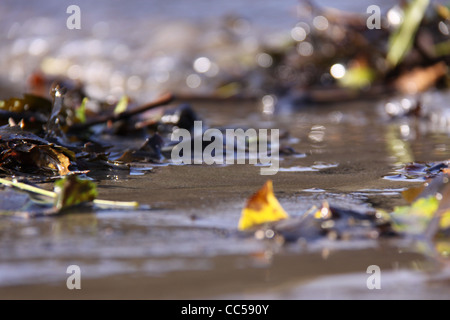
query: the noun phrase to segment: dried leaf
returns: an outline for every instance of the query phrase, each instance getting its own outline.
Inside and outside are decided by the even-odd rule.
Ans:
[[[274,195],[272,181],[268,180],[261,189],[249,198],[245,207],[242,211],[238,226],[238,230],[245,230],[257,225],[263,224],[268,222],[272,222],[288,218],[289,216],[282,207]]]
[[[34,156],[35,162],[39,167],[47,167],[52,170],[57,171],[59,175],[65,175],[69,173],[70,159],[65,155],[63,153],[56,150],[50,145],[44,145],[42,146],[36,146],[35,149],[38,149],[38,153]]]
[[[51,144],[46,140],[39,137],[33,134],[22,130],[18,127],[0,127],[0,168],[4,171],[9,172],[36,173],[48,175],[65,175],[70,172],[69,168],[71,161],[75,159],[74,153],[66,148]]]
[[[143,162],[159,162],[164,158],[161,152],[163,143],[161,136],[156,133],[154,135],[147,139],[143,145],[137,150],[127,150],[117,159],[115,161],[120,163]]]
[[[448,5],[447,6],[440,4],[436,4],[436,10],[438,14],[441,18],[449,20],[450,18],[450,9]]]
[[[396,79],[394,85],[396,89],[403,93],[408,94],[414,94],[418,93],[423,92],[435,85],[438,80],[444,76],[447,72],[447,67],[445,62],[440,62],[431,66],[422,68],[418,67],[414,69],[403,74]]]
[[[413,203],[417,198],[424,190],[425,186],[421,186],[419,187],[413,187],[406,190],[402,191],[402,195],[405,200],[409,203]]]

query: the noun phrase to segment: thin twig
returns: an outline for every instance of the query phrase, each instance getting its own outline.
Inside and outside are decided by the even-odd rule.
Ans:
[[[22,190],[27,191],[38,194],[54,198],[56,197],[56,193],[51,191],[46,190],[41,188],[35,187],[27,184],[14,181],[11,181],[6,179],[0,178],[0,183],[7,186],[14,187],[15,187]]]
[[[11,181],[6,179],[0,178],[0,183],[4,185],[17,188],[26,191],[46,196],[54,199],[58,195],[54,192],[50,191],[23,183],[15,181]],[[127,202],[119,201],[112,201],[108,200],[94,199],[93,203],[99,206],[116,207],[135,207],[133,208],[139,207],[139,203],[134,201]]]
[[[93,201],[95,205],[101,206],[112,207],[110,206],[119,207],[135,207],[135,208],[139,207],[139,203],[135,201],[123,202],[125,201],[112,201],[108,200],[94,199]]]
[[[174,96],[170,93],[166,93],[155,100],[151,102],[138,107],[131,110],[127,110],[118,114],[113,114],[96,117],[87,121],[83,123],[78,123],[73,125],[69,128],[69,132],[80,131],[88,128],[92,126],[110,121],[114,122],[120,120],[126,119],[132,116],[154,108],[167,104],[174,100]]]

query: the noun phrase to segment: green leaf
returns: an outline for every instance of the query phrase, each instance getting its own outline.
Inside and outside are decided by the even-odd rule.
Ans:
[[[56,197],[54,203],[55,206],[58,210],[85,202],[92,202],[96,198],[98,194],[95,183],[91,181],[87,180],[82,180],[75,175],[71,175],[66,177],[55,182],[54,190],[56,194]]]
[[[117,104],[114,110],[114,114],[119,114],[125,111],[126,111],[128,104],[128,97],[125,95],[121,97],[121,98]]]
[[[76,120],[77,118],[80,123],[85,123],[86,121],[86,105],[89,100],[86,96],[82,101],[80,106],[79,107],[75,112]]]
[[[348,88],[359,89],[369,86],[375,78],[375,73],[370,67],[364,66],[359,66],[348,69],[345,74],[343,78],[337,79],[340,85]]]
[[[419,26],[423,18],[429,4],[429,0],[412,0],[405,10],[403,23],[400,26],[391,36],[389,40],[389,47],[387,57],[388,63],[393,67],[400,63],[412,47]]]
[[[433,216],[439,206],[439,201],[434,195],[424,198],[420,198],[414,202],[411,206],[404,206],[396,207],[391,214],[394,224],[393,226],[396,231],[409,233],[410,234],[420,234],[424,232]]]

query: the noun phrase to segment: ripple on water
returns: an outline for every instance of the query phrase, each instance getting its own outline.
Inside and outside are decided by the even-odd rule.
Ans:
[[[332,163],[316,162],[311,166],[295,166],[287,168],[279,168],[280,173],[281,172],[306,172],[319,171],[325,169],[334,168],[339,166],[339,164],[337,163]]]

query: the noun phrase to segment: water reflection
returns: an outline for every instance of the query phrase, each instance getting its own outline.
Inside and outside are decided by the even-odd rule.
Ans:
[[[388,154],[392,157],[394,164],[402,164],[409,163],[414,161],[414,157],[411,148],[410,144],[406,138],[402,137],[402,126],[404,128],[405,125],[389,125],[386,130],[385,135],[388,150]],[[408,127],[408,134],[409,132],[409,125]],[[405,131],[407,129],[403,129]]]
[[[308,137],[312,142],[319,143],[324,141],[325,135],[326,127],[322,125],[316,125],[312,127],[310,132],[308,135]]]

